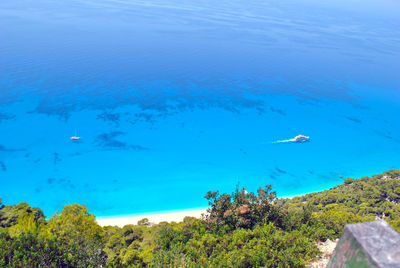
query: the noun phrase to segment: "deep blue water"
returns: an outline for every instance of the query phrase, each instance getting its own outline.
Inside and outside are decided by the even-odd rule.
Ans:
[[[400,3],[396,0],[328,0],[243,1],[113,0],[2,0],[0,4],[0,193],[4,203],[28,202],[33,206],[40,206],[48,217],[67,203],[83,203],[97,216],[108,216],[203,207],[208,204],[203,197],[208,190],[233,191],[237,182],[251,190],[272,183],[279,196],[288,196],[325,189],[342,182],[343,178],[370,175],[400,166]],[[278,140],[290,139],[299,134],[311,136],[310,143],[273,143]],[[76,129],[82,139],[80,143],[69,141]]]

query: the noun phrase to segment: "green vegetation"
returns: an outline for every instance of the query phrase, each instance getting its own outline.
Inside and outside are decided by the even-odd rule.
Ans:
[[[378,218],[386,220],[393,228],[400,232],[400,170],[396,169],[377,175],[370,177],[363,177],[359,179],[353,179],[349,178],[344,180],[344,184],[335,187],[329,190],[309,194],[288,199],[282,199],[277,202],[282,209],[285,209],[291,213],[294,213],[306,207],[312,211],[312,215],[314,219],[322,223],[338,236],[341,232],[345,224],[357,222],[368,221],[374,220]]]
[[[40,208],[32,208],[26,203],[15,205],[0,205],[0,267],[173,267],[302,267],[316,257],[319,252],[315,242],[339,237],[345,224],[373,220],[378,217],[387,220],[396,230],[400,231],[400,170],[392,170],[379,175],[357,179],[345,179],[344,183],[329,190],[289,199],[277,199],[270,185],[260,189],[255,193],[249,193],[244,189],[237,188],[233,194],[214,192],[207,193],[206,197],[209,202],[208,214],[201,219],[186,217],[182,223],[163,223],[151,225],[147,219],[143,219],[136,225],[127,225],[122,228],[110,226],[102,228],[84,206],[76,204],[65,206],[61,213],[57,213],[47,221]]]

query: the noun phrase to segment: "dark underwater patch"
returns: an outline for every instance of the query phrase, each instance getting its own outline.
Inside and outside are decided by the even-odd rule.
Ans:
[[[359,119],[353,117],[345,116],[341,116],[344,118],[355,123],[361,123],[363,122]]]
[[[126,133],[119,131],[111,131],[113,132],[105,133],[101,134],[97,136],[96,141],[97,146],[107,149],[132,150],[140,151],[145,150],[149,150],[149,148],[144,147],[140,145],[132,145],[121,141],[116,139],[116,138],[126,134]]]
[[[129,147],[127,148],[138,151],[143,151],[150,150],[149,148],[138,145],[129,145]]]
[[[272,181],[276,181],[279,177],[280,174],[274,170],[270,172],[269,175],[268,175],[271,180]]]
[[[283,110],[275,108],[272,106],[269,107],[270,111],[271,111],[275,113],[277,113],[281,115],[285,116],[286,114]]]
[[[382,137],[386,137],[385,138],[393,140],[393,137],[392,136],[383,134]]]
[[[103,121],[112,123],[116,125],[117,126],[119,126],[121,115],[120,113],[114,113],[104,112],[100,114],[96,117],[97,120],[101,120]]]
[[[4,122],[2,121],[6,121],[10,120],[15,119],[15,115],[8,114],[4,113],[0,113],[0,123]]]
[[[75,184],[73,184],[71,180],[64,178],[52,178],[54,177],[46,179],[46,183],[49,185],[60,186],[60,185],[64,187],[68,187],[74,189],[76,188]]]
[[[287,176],[295,177],[297,176],[287,171],[277,167],[269,174],[269,177],[273,180],[275,180],[281,177],[286,177],[284,176],[288,177]]]
[[[60,95],[61,99],[58,99],[55,97],[47,99],[48,98],[42,98],[41,102],[39,104],[34,110],[26,112],[30,114],[36,113],[39,114],[43,114],[49,116],[57,116],[59,120],[62,120],[66,122],[70,117],[72,112],[77,110],[77,106],[76,103],[68,101],[69,100],[65,99],[65,95]]]
[[[48,178],[46,182],[48,183],[46,184],[53,184],[56,180],[56,178]]]
[[[125,134],[126,133],[115,131],[113,132],[101,134],[98,136],[97,137],[97,145],[102,147],[109,148],[126,149],[128,146],[128,144],[124,142],[117,140],[116,137],[118,137]]]
[[[378,134],[378,135],[387,139],[394,140],[394,139],[395,138],[386,132],[380,131],[376,131],[374,132]]]
[[[288,172],[277,167],[276,166],[275,170],[280,173],[283,174],[288,174]]]
[[[142,122],[153,123],[155,122],[155,118],[156,116],[154,114],[141,112],[142,113],[136,113],[131,117],[133,117],[129,122],[133,124],[135,124],[142,121]]]
[[[15,152],[26,151],[26,149],[22,148],[8,148],[2,145],[0,145],[0,152]]]
[[[393,140],[393,137],[389,135],[385,134],[380,134],[381,136],[388,139]]]
[[[53,154],[53,161],[54,165],[58,165],[56,164],[60,162],[63,160],[59,157],[61,156],[56,152]]]
[[[265,109],[264,109],[261,107],[257,107],[256,109],[259,115],[261,115],[265,113]]]
[[[63,191],[67,192],[70,191],[77,192],[75,191],[86,193],[92,193],[98,191],[92,187],[91,184],[82,182],[80,183],[73,182],[73,181],[67,178],[60,178],[52,177],[50,178],[49,178],[45,181],[47,185],[43,188],[53,191]]]
[[[7,168],[4,162],[0,161],[0,169],[5,172],[7,171]]]
[[[139,111],[128,121],[134,124],[139,121],[152,122],[156,119],[177,114],[181,112],[214,108],[218,108],[235,113],[240,113],[245,109],[252,109],[263,114],[267,109],[278,114],[285,115],[285,111],[272,106],[268,107],[262,100],[269,94],[296,96],[303,100],[318,101],[324,99],[340,100],[354,104],[358,100],[351,95],[347,84],[331,78],[325,78],[311,79],[307,76],[301,77],[297,75],[290,76],[283,79],[273,80],[265,78],[253,77],[240,78],[234,77],[227,77],[223,79],[212,77],[204,77],[200,79],[195,77],[185,79],[166,76],[162,78],[162,73],[158,80],[149,81],[148,79],[132,81],[129,77],[108,78],[103,76],[97,77],[98,85],[93,85],[89,88],[84,84],[77,84],[72,91],[70,87],[71,80],[62,78],[57,81],[60,85],[44,91],[39,104],[31,113],[36,113],[57,116],[62,120],[67,121],[73,112],[79,112],[83,110],[97,110],[108,111],[123,106],[135,106]],[[121,115],[117,113],[105,112],[98,115],[97,119],[113,123],[118,125],[121,119]],[[44,84],[52,81],[43,81],[42,88],[45,89]]]

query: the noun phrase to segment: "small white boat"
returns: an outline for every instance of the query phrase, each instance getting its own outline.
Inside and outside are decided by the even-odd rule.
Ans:
[[[78,136],[77,137],[77,132],[75,129],[75,135],[71,137],[70,136],[70,140],[77,141],[75,140],[79,140],[82,138]]]
[[[302,143],[307,142],[311,139],[310,138],[309,136],[301,135],[297,135],[297,136],[291,139],[281,140],[279,140],[273,143],[291,143],[293,142],[298,143]]]
[[[298,142],[300,143],[309,141],[310,137],[309,136],[299,135],[292,139],[293,142]]]

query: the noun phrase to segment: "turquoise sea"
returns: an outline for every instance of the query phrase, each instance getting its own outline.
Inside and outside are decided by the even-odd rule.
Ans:
[[[99,217],[137,214],[206,207],[208,202],[203,198],[208,190],[233,191],[238,183],[250,190],[272,183],[279,197],[289,196],[326,189],[342,182],[343,178],[377,174],[400,166],[400,2],[396,0],[281,0],[219,1],[203,0],[1,0],[0,9],[0,196],[7,205],[24,201],[42,208],[47,216],[61,210],[64,204],[83,203]],[[290,139],[300,134],[310,136],[310,142],[300,143],[275,141]],[[77,143],[69,139],[76,133],[82,138]]]

